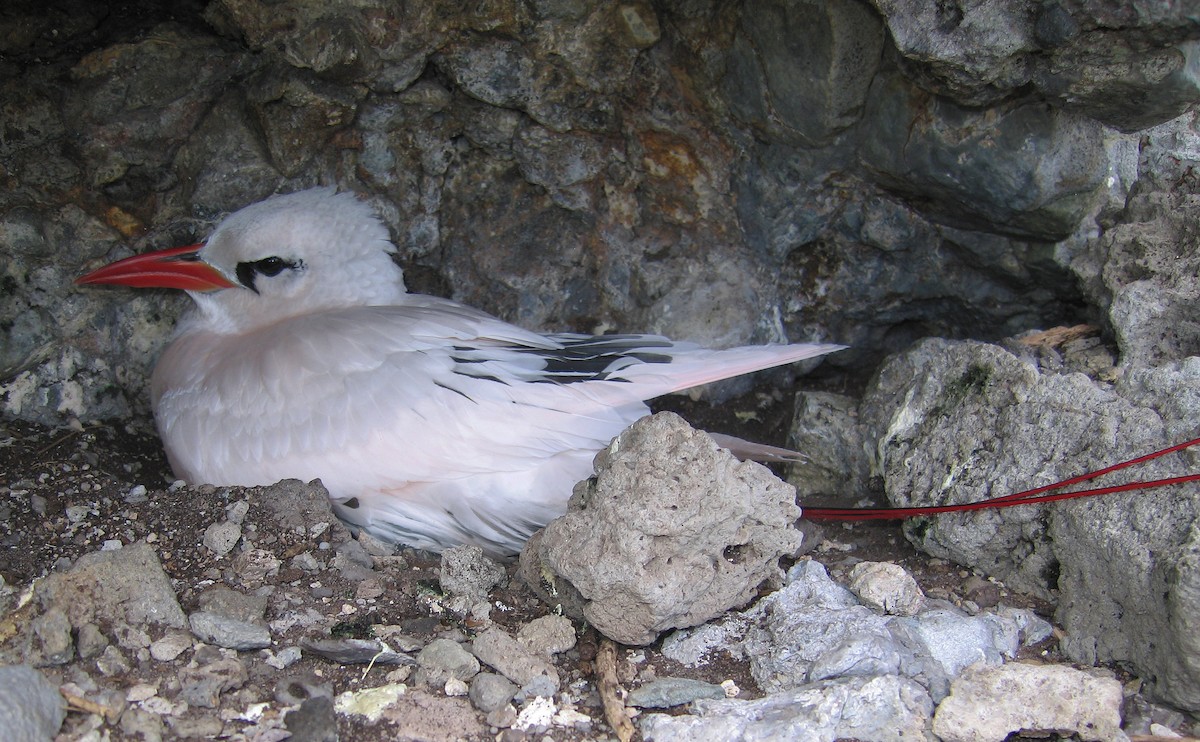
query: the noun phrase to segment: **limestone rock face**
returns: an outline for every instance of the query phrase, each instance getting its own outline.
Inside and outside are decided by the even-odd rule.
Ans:
[[[929,340],[884,365],[859,413],[889,500],[898,506],[969,502],[1023,491],[1095,470],[1187,440],[1199,426],[1200,359],[1129,371],[1115,384],[1098,381],[1079,371],[1056,371],[1039,364],[1030,348]],[[1176,488],[908,520],[903,530],[924,551],[979,568],[1015,587],[1059,600],[1056,617],[1069,632],[1062,645],[1078,662],[1126,662],[1146,676],[1157,678],[1156,692],[1182,707],[1197,708],[1200,658],[1195,638],[1197,525],[1200,521],[1200,495],[1187,485]],[[1097,481],[1094,486],[1161,479],[1193,472],[1187,453],[1154,460]]]
[[[1191,347],[1183,308],[1194,298],[1188,282],[1142,276],[1134,268],[1146,250],[1166,257],[1191,220],[1188,201],[1156,198],[1184,181],[1193,134],[1188,121],[1170,122],[1198,98],[1194,50],[1200,31],[1182,10],[1145,3],[1125,13],[1102,3],[986,3],[963,9],[892,0],[812,0],[715,3],[498,2],[486,5],[230,0],[172,8],[148,5],[136,19],[100,14],[86,2],[67,0],[48,16],[32,3],[15,4],[0,51],[5,189],[0,196],[0,260],[6,300],[0,307],[0,405],[7,416],[53,424],[144,414],[146,378],[185,299],[73,288],[70,279],[103,260],[201,239],[223,214],[269,195],[322,183],[355,190],[379,208],[392,231],[412,290],[445,294],[536,329],[656,331],[712,345],[784,340],[837,340],[856,347],[826,364],[863,382],[879,359],[926,335],[992,338],[1108,312],[1123,350],[1144,356]],[[1162,328],[1179,326],[1179,342]]]

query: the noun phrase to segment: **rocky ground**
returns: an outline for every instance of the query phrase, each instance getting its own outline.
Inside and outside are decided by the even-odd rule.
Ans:
[[[0,664],[34,664],[68,704],[58,740],[192,738],[271,739],[606,739],[622,735],[606,719],[602,696],[621,697],[634,714],[682,714],[687,707],[648,708],[672,701],[651,696],[765,698],[748,661],[717,652],[708,663],[691,668],[664,655],[662,639],[646,647],[614,647],[584,623],[560,617],[515,576],[516,564],[497,566],[469,553],[448,559],[356,539],[332,516],[318,489],[297,483],[256,490],[185,486],[172,480],[150,426],[133,422],[55,430],[12,421],[0,427],[0,460],[4,461],[0,508]],[[985,577],[915,552],[891,525],[862,525],[809,531],[804,552],[783,565],[817,560],[839,584],[850,583],[852,567],[862,561],[896,562],[915,578],[927,599],[946,601],[970,616],[1008,605],[1048,616],[1053,606],[1009,591]],[[1137,679],[1116,671],[1124,693],[1124,729],[1131,735],[1196,734],[1196,721],[1140,699]],[[1017,659],[1061,663],[1053,635],[1021,650]],[[34,702],[0,697],[0,718],[12,718]],[[660,726],[652,739],[686,739]],[[36,696],[37,683],[19,683]],[[678,677],[699,683],[663,682]]]

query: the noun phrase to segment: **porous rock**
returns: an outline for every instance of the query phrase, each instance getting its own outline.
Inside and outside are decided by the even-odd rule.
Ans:
[[[626,644],[645,645],[668,629],[697,625],[749,601],[763,581],[781,577],[778,558],[797,549],[801,540],[793,525],[800,512],[794,503],[794,490],[757,464],[741,462],[671,412],[640,419],[597,457],[597,477],[577,486],[566,513],[533,537],[521,554],[521,575],[544,599],[559,604],[573,616],[584,618],[606,636]]]
[[[473,544],[447,548],[442,554],[439,576],[439,581],[443,590],[452,595],[464,597],[471,603],[486,600],[491,589],[506,580],[506,573],[502,566],[485,556],[481,547]]]
[[[935,734],[946,742],[1000,742],[1016,732],[1054,732],[1058,734],[1076,734],[1083,741],[1123,742],[1127,738],[1121,730],[1122,687],[1119,681],[1106,673],[1081,671],[1064,665],[1036,665],[1021,663],[1010,663],[1001,666],[968,668],[952,684],[951,695],[941,702],[934,716],[932,728]]]
[[[877,611],[895,615],[910,616],[915,614],[924,606],[924,595],[911,574],[898,564],[887,562],[861,562],[853,567],[850,572],[850,590],[867,606]]]

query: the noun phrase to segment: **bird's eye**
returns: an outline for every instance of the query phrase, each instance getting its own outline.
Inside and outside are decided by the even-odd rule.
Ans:
[[[299,261],[290,261],[276,256],[272,256],[255,261],[238,263],[236,267],[236,273],[240,282],[245,286],[257,293],[258,289],[255,284],[255,279],[259,276],[274,277],[289,269],[298,269],[303,267],[303,263]]]
[[[255,266],[257,273],[269,277],[276,276],[289,266],[289,263],[278,257],[273,256],[256,261]]]

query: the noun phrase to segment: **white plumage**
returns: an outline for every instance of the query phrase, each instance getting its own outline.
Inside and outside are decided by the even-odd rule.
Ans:
[[[650,335],[535,334],[453,301],[407,293],[386,230],[368,206],[349,194],[321,188],[271,198],[236,212],[219,225],[205,245],[137,256],[85,275],[79,282],[186,288],[196,303],[157,365],[152,382],[154,414],[172,467],[187,482],[223,485],[265,485],[285,478],[322,479],[340,516],[387,540],[435,550],[473,542],[498,555],[516,552],[532,532],[563,512],[574,484],[590,475],[593,455],[647,410],[643,400],[714,381],[835,351],[836,345],[771,345],[715,351]]]

